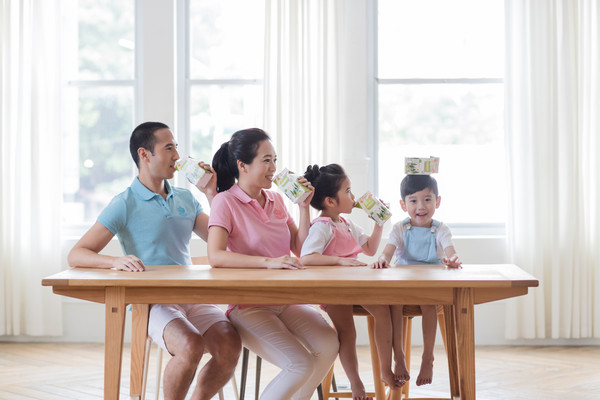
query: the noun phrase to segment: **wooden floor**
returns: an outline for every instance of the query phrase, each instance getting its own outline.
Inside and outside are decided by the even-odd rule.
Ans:
[[[477,399],[482,400],[508,399],[513,400],[587,400],[600,398],[600,346],[586,347],[476,347]],[[103,344],[15,343],[0,343],[0,399],[14,400],[29,399],[52,400],[74,400],[99,399],[103,398]],[[448,382],[446,358],[441,347],[436,350],[436,360],[433,385],[419,388],[411,386],[411,395],[425,397],[443,396],[448,394]],[[361,375],[368,388],[372,382],[368,349],[363,347],[358,349],[361,362]],[[154,399],[156,392],[156,347],[154,347],[151,358],[147,399]],[[122,399],[129,399],[129,347],[127,347],[123,363]],[[262,387],[278,372],[276,368],[263,361]],[[251,357],[249,380],[246,399],[254,399],[254,356]],[[420,349],[415,347],[413,351],[411,376],[416,377],[418,372]],[[345,385],[345,379],[340,366],[336,362],[336,375],[339,385]],[[235,399],[232,384],[225,386],[225,399]]]

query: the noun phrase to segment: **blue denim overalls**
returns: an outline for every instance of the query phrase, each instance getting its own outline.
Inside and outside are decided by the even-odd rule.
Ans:
[[[442,264],[442,260],[437,255],[436,231],[440,224],[440,222],[433,219],[431,228],[417,227],[410,225],[410,218],[406,218],[402,223],[406,228],[404,235],[404,252],[397,257],[396,264],[400,265],[427,264]]]

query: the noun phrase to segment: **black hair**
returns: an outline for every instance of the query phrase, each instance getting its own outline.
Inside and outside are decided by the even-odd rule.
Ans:
[[[336,199],[342,183],[347,176],[343,168],[337,164],[331,164],[320,167],[317,165],[308,166],[303,176],[311,183],[314,188],[314,195],[310,202],[311,206],[318,210],[324,210],[323,203],[326,197],[331,197]]]
[[[406,197],[417,192],[428,188],[435,194],[436,198],[438,197],[438,187],[437,182],[434,178],[429,175],[407,175],[401,182],[400,186],[401,198],[403,202]]]
[[[249,165],[256,156],[260,143],[270,139],[269,135],[261,129],[257,128],[250,128],[235,132],[229,141],[222,144],[213,157],[212,166],[217,173],[217,192],[221,192],[229,189],[234,185],[235,179],[239,178],[239,171],[237,165],[237,160]]]
[[[144,122],[136,127],[131,134],[129,147],[131,155],[137,167],[139,168],[139,155],[137,151],[140,147],[148,150],[154,155],[154,147],[156,142],[155,131],[162,129],[170,129],[166,124],[159,122]]]

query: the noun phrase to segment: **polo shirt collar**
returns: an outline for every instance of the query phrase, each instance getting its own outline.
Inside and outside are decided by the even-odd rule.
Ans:
[[[161,196],[156,193],[151,191],[146,187],[139,181],[139,177],[136,177],[131,185],[131,190],[132,188],[133,193],[141,199],[147,201],[151,199],[156,196]],[[174,194],[169,183],[166,179],[164,182],[165,186],[165,189],[167,193],[167,199]]]
[[[228,190],[232,195],[240,201],[244,203],[250,203],[253,199],[239,187],[237,183]],[[270,191],[262,189],[261,190],[267,202],[271,203],[275,201],[274,194]]]

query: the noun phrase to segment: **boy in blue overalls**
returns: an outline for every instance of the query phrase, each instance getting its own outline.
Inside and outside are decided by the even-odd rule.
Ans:
[[[429,175],[408,175],[401,181],[401,197],[400,204],[403,210],[408,213],[409,217],[394,225],[382,254],[372,268],[386,268],[395,254],[395,265],[436,264],[444,264],[449,267],[460,268],[461,264],[456,253],[449,228],[444,224],[432,218],[442,199],[438,194],[437,181]],[[422,324],[424,349],[420,371],[416,382],[418,386],[432,383],[433,363],[433,354],[437,324],[437,314],[435,305],[420,305],[422,316]],[[394,339],[393,344],[395,366],[394,373],[397,379],[406,381],[410,378],[401,344],[402,340],[402,327],[403,305],[393,305],[391,309]]]

